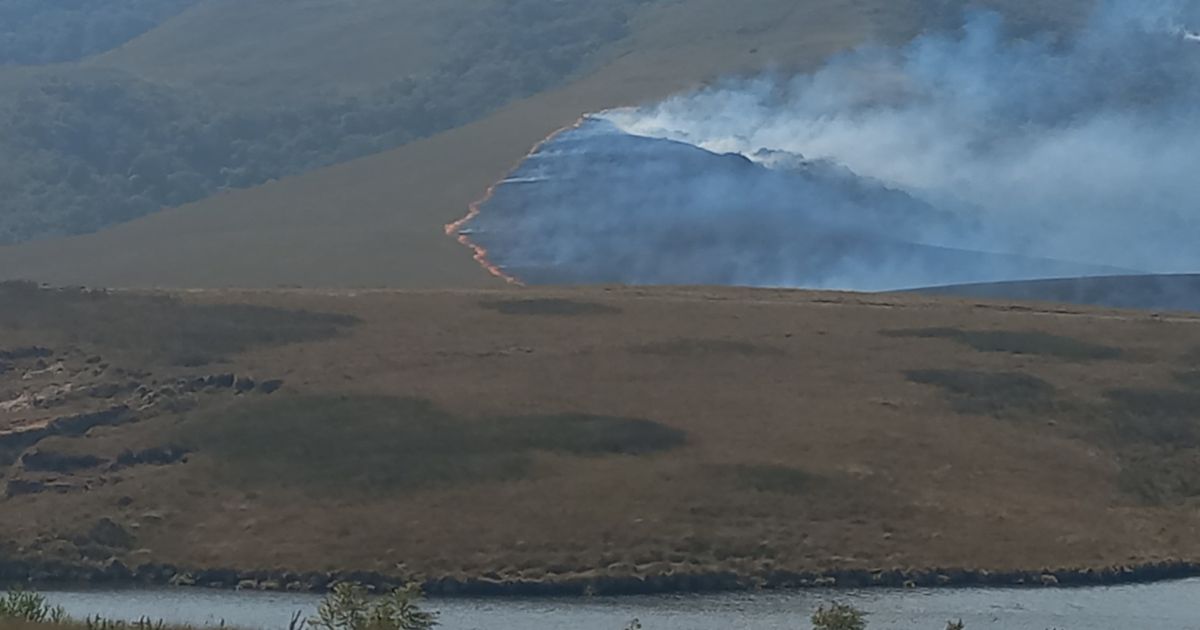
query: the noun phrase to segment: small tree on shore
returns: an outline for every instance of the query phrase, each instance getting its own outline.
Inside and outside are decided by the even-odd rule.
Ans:
[[[833,603],[829,607],[821,606],[812,616],[811,620],[814,630],[866,630],[866,614],[850,605],[837,603]]]
[[[12,590],[0,598],[0,621],[10,620],[37,623],[47,623],[56,624],[64,622],[67,617],[65,610],[57,606],[51,606],[44,597],[36,593],[19,590]]]
[[[365,588],[359,585],[348,583],[338,583],[320,605],[317,614],[307,621],[309,625],[322,630],[429,630],[437,625],[436,614],[422,610],[418,605],[422,593],[417,585],[408,585],[372,602]]]

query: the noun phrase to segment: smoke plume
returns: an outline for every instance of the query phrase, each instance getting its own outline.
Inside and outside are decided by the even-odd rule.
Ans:
[[[882,289],[965,282],[1138,272],[1200,272],[1200,5],[1199,0],[1101,0],[1083,28],[1069,35],[1005,39],[1003,19],[994,13],[970,13],[958,32],[924,36],[901,48],[866,47],[838,56],[814,74],[734,80],[649,107],[602,112],[539,148],[497,191],[467,228],[499,264],[521,279],[536,282],[704,283]]]

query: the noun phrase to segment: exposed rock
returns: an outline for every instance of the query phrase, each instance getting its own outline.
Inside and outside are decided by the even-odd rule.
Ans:
[[[165,519],[165,515],[161,512],[152,510],[145,512],[141,515],[142,520],[152,523],[157,523],[161,522]]]
[[[257,389],[264,394],[271,394],[279,390],[284,385],[284,381],[280,379],[274,379],[261,382]]]
[[[30,380],[47,375],[55,375],[60,374],[65,371],[65,364],[61,361],[51,364],[46,364],[44,360],[39,359],[35,366],[36,369],[26,372],[22,377],[23,380]]]
[[[237,379],[234,386],[237,393],[243,393],[251,391],[255,388],[255,381],[249,377],[244,376]]]
[[[197,578],[187,571],[178,573],[171,577],[168,583],[171,586],[193,586],[197,584]]]

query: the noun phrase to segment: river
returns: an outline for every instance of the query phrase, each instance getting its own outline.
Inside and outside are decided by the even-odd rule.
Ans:
[[[1200,626],[1200,579],[1151,584],[1067,589],[1021,589],[975,588],[947,589],[809,591],[554,599],[434,599],[426,602],[427,608],[440,612],[441,627],[453,630],[621,630],[633,619],[639,619],[646,630],[797,630],[808,627],[807,618],[818,604],[836,600],[850,603],[868,612],[871,630],[943,630],[948,620],[962,618],[968,630],[985,629],[1028,630],[1197,630]],[[46,590],[47,597],[77,618],[96,614],[115,619],[147,617],[179,623],[234,626],[249,629],[284,629],[294,611],[312,614],[320,597],[307,594],[220,591],[201,589],[132,589],[128,590]]]

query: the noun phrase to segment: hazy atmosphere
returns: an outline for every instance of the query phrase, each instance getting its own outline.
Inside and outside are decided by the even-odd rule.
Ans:
[[[588,121],[589,138],[576,131],[554,140],[522,167],[484,211],[477,239],[518,276],[532,266],[534,282],[547,274],[555,282],[713,283],[868,290],[1088,274],[1194,272],[1200,269],[1200,182],[1193,174],[1200,171],[1200,43],[1191,29],[1200,29],[1196,2],[1103,0],[1078,32],[1010,40],[1002,14],[970,10],[960,31],[926,35],[897,48],[871,45],[837,56],[815,73],[789,77],[778,71],[747,79],[734,79],[654,105],[597,114],[631,135],[682,142],[718,154],[734,153],[766,168],[642,141],[637,152],[615,151],[608,145],[633,144]]]
[[[1200,563],[1200,177],[1200,0],[0,0],[0,630],[1196,630]]]

